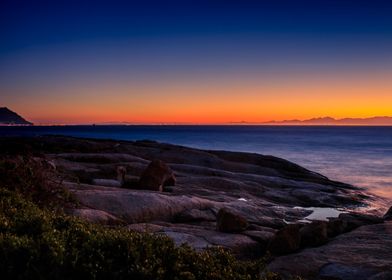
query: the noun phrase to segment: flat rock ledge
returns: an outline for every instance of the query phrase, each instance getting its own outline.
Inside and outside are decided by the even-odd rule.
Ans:
[[[383,280],[392,279],[392,222],[388,221],[381,224],[369,225],[363,226],[351,232],[339,236],[325,245],[317,248],[308,248],[298,253],[279,257],[270,263],[268,267],[270,270],[281,273],[285,275],[299,275],[306,279],[325,279],[348,280]]]

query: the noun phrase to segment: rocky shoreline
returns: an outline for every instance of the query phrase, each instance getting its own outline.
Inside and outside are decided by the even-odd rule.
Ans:
[[[307,279],[391,279],[392,261],[392,222],[378,212],[362,213],[365,206],[376,202],[377,198],[354,186],[334,181],[288,161],[275,157],[246,153],[222,151],[208,151],[149,141],[124,141],[87,139],[55,136],[43,136],[28,138],[0,138],[1,151],[24,150],[48,168],[54,170],[58,176],[56,180],[73,193],[79,202],[77,206],[66,209],[68,213],[103,225],[127,227],[129,230],[167,235],[178,245],[185,243],[198,250],[213,246],[221,246],[229,249],[240,258],[259,258],[268,252],[273,256],[269,266],[270,270],[287,275],[299,275]],[[325,217],[313,220],[309,217],[317,211],[328,211]]]

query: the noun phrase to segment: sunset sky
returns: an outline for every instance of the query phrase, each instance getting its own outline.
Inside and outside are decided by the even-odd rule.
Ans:
[[[349,1],[345,0],[293,1],[222,1],[189,1],[98,1],[36,1],[2,0],[0,6],[0,107],[7,106],[35,123],[52,124],[69,124],[111,122],[154,123],[197,123],[260,122],[272,120],[299,119],[326,116],[339,118],[350,117],[392,116],[392,1]]]

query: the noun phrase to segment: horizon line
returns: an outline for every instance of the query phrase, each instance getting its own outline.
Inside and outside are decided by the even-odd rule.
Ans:
[[[308,119],[297,119],[279,120],[281,121],[274,120],[257,122],[245,121],[244,120],[240,121],[214,122],[209,123],[197,122],[140,122],[118,121],[95,122],[75,123],[43,123],[45,122],[32,123],[36,126],[78,126],[76,125],[85,126],[108,126],[113,125],[117,126],[146,125],[202,125],[242,125],[247,126],[245,125],[286,126],[392,126],[392,116],[377,116],[357,118],[353,117],[335,118],[327,116],[323,117],[315,117]],[[379,123],[376,122],[381,119],[385,119]]]

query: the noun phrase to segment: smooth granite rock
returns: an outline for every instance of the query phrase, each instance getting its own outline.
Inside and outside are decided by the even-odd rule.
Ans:
[[[122,221],[118,218],[106,212],[101,210],[91,209],[69,209],[69,214],[82,218],[90,222],[97,223],[105,225],[119,225],[124,224],[124,221]]]
[[[222,246],[232,250],[238,257],[257,257],[263,255],[268,249],[276,255],[294,253],[304,247],[321,245],[325,240],[325,230],[324,223],[320,226],[305,226],[301,233],[299,222],[313,212],[303,207],[353,208],[365,205],[375,199],[356,187],[331,180],[320,174],[313,172],[286,160],[270,156],[248,153],[221,151],[209,151],[150,141],[126,141],[87,139],[59,136],[29,137],[0,139],[0,150],[31,152],[54,166],[61,183],[79,200],[78,208],[70,212],[89,221],[111,225],[120,221],[132,230],[168,235],[178,244],[186,243],[200,250],[210,246]],[[328,247],[345,232],[361,226],[357,231],[365,227],[370,223],[380,223],[379,217],[367,217],[351,213],[327,223],[327,235],[332,241],[315,249]],[[229,233],[216,230],[218,213],[222,207],[248,223],[234,222],[236,228]],[[103,182],[122,182],[121,188],[96,185],[99,179]],[[119,179],[118,171],[121,166],[124,171]],[[374,232],[376,239],[382,233]],[[337,252],[329,251],[328,257]]]
[[[339,279],[343,280],[350,279],[362,280],[379,279],[392,279],[387,277],[392,271],[392,222],[385,222],[385,223],[370,225],[364,225],[350,232],[338,236],[328,243],[320,247],[306,249],[296,254],[278,257],[267,266],[273,271],[278,272],[284,275],[298,275],[306,279]]]
[[[382,223],[383,221],[382,217],[378,217],[378,216],[360,213],[344,213],[339,215],[339,218],[347,223],[347,230],[352,230],[363,225],[374,224]]]

